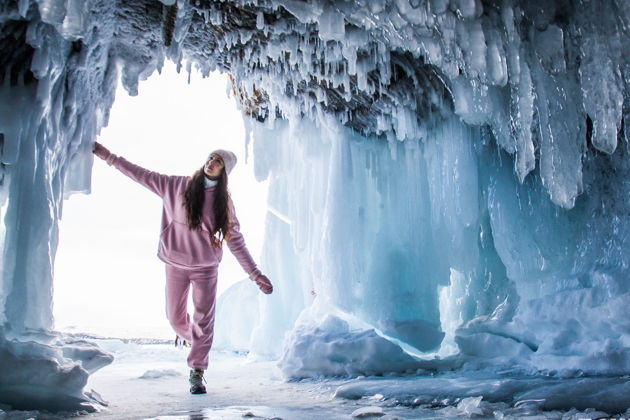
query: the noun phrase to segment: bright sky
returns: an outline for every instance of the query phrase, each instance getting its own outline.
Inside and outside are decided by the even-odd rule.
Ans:
[[[55,281],[54,312],[57,328],[122,337],[138,337],[175,338],[164,314],[164,264],[156,257],[162,208],[160,198],[95,157],[91,195],[74,195],[64,202],[59,245],[55,266]],[[243,233],[251,253],[258,263],[263,240],[267,185],[254,180],[251,155],[245,166],[245,133],[243,121],[233,98],[227,96],[227,75],[214,74],[203,80],[199,74],[193,74],[189,85],[187,73],[177,74],[173,64],[168,63],[161,75],[156,74],[140,84],[138,97],[130,97],[121,87],[118,91],[108,126],[101,133],[99,141],[114,153],[146,168],[166,174],[189,175],[202,165],[210,151],[220,148],[231,150],[238,156],[238,164],[230,175],[229,184]],[[219,271],[219,293],[247,276],[226,247]]]

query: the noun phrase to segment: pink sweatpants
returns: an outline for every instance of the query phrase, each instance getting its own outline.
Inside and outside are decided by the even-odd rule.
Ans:
[[[214,329],[217,277],[217,267],[200,270],[186,270],[166,264],[166,311],[169,322],[178,336],[189,342],[192,346],[188,357],[188,364],[190,368],[208,369],[208,355],[212,345]],[[192,299],[194,306],[193,318],[191,322],[187,309],[188,293],[192,284]]]

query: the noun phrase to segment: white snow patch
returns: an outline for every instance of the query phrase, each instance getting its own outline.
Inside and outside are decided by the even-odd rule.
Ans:
[[[377,334],[373,329],[367,330],[352,330],[347,322],[334,315],[329,315],[320,323],[300,325],[289,335],[285,344],[285,352],[278,364],[284,376],[292,379],[323,376],[345,376],[374,375],[395,372],[413,372],[420,367],[419,363],[395,344]]]
[[[164,369],[160,370],[149,370],[142,374],[138,379],[157,379],[161,378],[178,376],[182,376],[180,372],[172,369]]]
[[[367,406],[369,407],[364,407],[356,410],[350,415],[355,418],[364,418],[377,417],[381,417],[385,415],[385,413],[381,407],[375,406]]]

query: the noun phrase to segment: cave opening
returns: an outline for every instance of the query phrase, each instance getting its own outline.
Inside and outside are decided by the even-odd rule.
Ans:
[[[164,264],[156,256],[160,220],[162,207],[160,198],[96,158],[92,172],[92,190],[89,195],[75,194],[65,200],[60,225],[59,245],[55,261],[54,308],[55,328],[60,331],[121,338],[173,339],[173,332],[164,314]],[[178,72],[174,63],[167,62],[160,74],[156,73],[140,84],[138,96],[129,96],[120,83],[107,127],[103,129],[97,140],[113,152],[150,170],[173,175],[191,175],[205,160],[210,151],[219,148],[232,150],[240,161],[230,176],[230,189],[248,246],[255,258],[259,257],[263,239],[267,182],[256,182],[253,174],[251,149],[246,163],[245,126],[233,96],[228,95],[229,81],[225,74],[213,73],[203,78],[198,72]],[[237,281],[246,276],[231,252],[225,252],[221,266],[218,288],[219,295]]]

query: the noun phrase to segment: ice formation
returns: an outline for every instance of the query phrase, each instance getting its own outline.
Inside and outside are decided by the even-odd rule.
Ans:
[[[222,342],[240,347],[247,343],[253,355],[279,358],[285,376],[340,374],[328,364],[337,357],[334,341],[341,339],[353,354],[365,355],[370,346],[395,346],[392,357],[419,362],[449,360],[450,366],[561,376],[630,374],[630,243],[630,204],[628,124],[630,120],[629,1],[457,0],[263,0],[209,1],[20,0],[0,2],[0,182],[2,266],[0,289],[0,349],[20,362],[4,366],[0,395],[7,386],[33,393],[14,367],[34,356],[44,361],[51,377],[68,378],[65,389],[42,383],[72,398],[90,400],[81,392],[93,353],[52,350],[42,337],[52,333],[52,269],[64,195],[89,191],[92,141],[106,123],[119,77],[130,94],[168,58],[205,74],[217,70],[230,73],[252,137],[257,177],[270,180],[266,245],[262,265],[277,285],[273,296],[258,303],[258,316],[240,315],[243,334],[230,337],[225,328]],[[358,362],[344,374],[403,372],[410,367],[375,354]],[[222,299],[226,317],[246,303],[235,291]],[[295,351],[303,346],[325,353]]]

